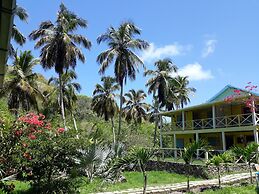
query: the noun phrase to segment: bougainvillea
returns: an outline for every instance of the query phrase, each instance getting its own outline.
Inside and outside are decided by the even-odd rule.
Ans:
[[[224,100],[226,101],[224,102],[230,103],[237,100],[242,102],[246,105],[245,106],[249,108],[251,112],[256,111],[256,100],[258,100],[257,97],[252,93],[256,92],[257,86],[252,84],[252,82],[248,82],[247,85],[244,90],[236,89],[234,90],[234,94],[231,95],[226,97]]]

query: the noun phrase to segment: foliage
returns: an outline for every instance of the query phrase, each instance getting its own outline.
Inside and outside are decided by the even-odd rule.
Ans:
[[[54,127],[44,119],[44,115],[38,114],[30,113],[21,117],[20,117],[13,127],[12,133],[12,137],[16,139],[16,143],[12,146],[17,149],[17,151],[15,160],[21,165],[16,167],[16,171],[25,178],[33,181],[33,188],[43,192],[43,193],[47,192],[47,188],[55,190],[65,189],[65,186],[71,184],[66,181],[63,181],[60,177],[69,175],[72,169],[76,167],[76,163],[75,158],[78,154],[77,149],[77,142],[73,140],[74,135],[72,131],[67,132],[62,128]]]
[[[203,149],[207,147],[207,143],[205,141],[201,140],[188,144],[186,147],[185,146],[182,154],[182,157],[185,163],[187,168],[188,168],[187,179],[187,190],[190,191],[189,177],[190,175],[190,165],[192,164],[194,156],[196,153],[198,149]]]
[[[250,181],[252,184],[253,180],[251,163],[256,160],[256,159],[258,155],[258,149],[259,145],[257,143],[253,142],[244,147],[236,146],[235,146],[231,149],[237,158],[241,159],[249,166],[250,176]]]
[[[150,149],[142,148],[132,148],[134,149],[130,150],[127,156],[120,158],[117,160],[113,167],[114,170],[117,170],[123,167],[123,166],[131,164],[138,165],[143,175],[144,182],[143,189],[143,194],[147,193],[146,192],[147,182],[147,178],[146,167],[147,163],[151,158],[154,154]]]
[[[6,96],[8,100],[8,105],[9,109],[13,111],[18,116],[18,109],[21,108],[26,111],[28,111],[32,108],[38,111],[38,104],[37,99],[43,99],[42,95],[38,88],[36,80],[37,78],[37,74],[32,72],[32,68],[39,63],[38,59],[34,58],[30,51],[21,52],[19,56],[15,52],[15,57],[13,61],[13,65],[8,67],[8,71],[7,78],[5,81],[3,88],[0,92],[1,97]]]
[[[125,119],[128,123],[129,122],[133,120],[135,124],[141,124],[142,122],[142,120],[147,120],[147,112],[149,109],[149,104],[143,102],[147,96],[146,95],[143,90],[134,91],[136,90],[132,89],[130,89],[128,93],[125,94],[125,105],[123,109],[124,115],[125,115]]]
[[[97,39],[98,45],[102,42],[107,42],[109,48],[100,54],[99,54],[97,58],[97,62],[101,65],[99,72],[103,74],[111,63],[114,61],[114,72],[116,80],[120,86],[120,95],[119,118],[118,135],[119,137],[121,132],[122,114],[123,94],[123,90],[124,82],[126,83],[128,76],[131,80],[135,80],[136,76],[136,71],[138,71],[138,66],[143,65],[143,61],[133,52],[136,50],[141,50],[145,49],[150,45],[145,41],[140,39],[136,39],[134,35],[140,35],[141,32],[140,29],[130,22],[125,22],[120,25],[118,29],[116,29],[113,27],[108,28],[107,32],[99,36]]]

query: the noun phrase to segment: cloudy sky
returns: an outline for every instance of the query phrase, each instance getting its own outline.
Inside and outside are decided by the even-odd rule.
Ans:
[[[77,68],[78,76],[78,80],[82,86],[82,94],[91,96],[93,90],[96,83],[100,81],[100,77],[98,74],[98,65],[96,62],[96,56],[107,47],[104,45],[97,45],[96,40],[97,36],[104,32],[111,25],[116,27],[123,21],[133,21],[142,31],[141,37],[150,43],[150,48],[143,52],[138,53],[145,63],[146,67],[152,69],[155,61],[162,58],[169,57],[179,68],[179,74],[189,76],[191,86],[198,90],[192,98],[192,105],[201,103],[207,100],[228,84],[243,88],[251,81],[255,84],[259,84],[258,72],[259,66],[259,1],[255,0],[240,1],[232,0],[227,1],[223,0],[214,1],[198,0],[193,1],[183,0],[179,1],[175,0],[102,0],[87,1],[85,0],[63,0],[66,6],[71,10],[75,12],[81,17],[88,20],[89,25],[88,29],[78,31],[89,38],[93,44],[91,51],[84,51],[87,60],[85,64],[79,63]],[[36,29],[41,21],[48,20],[54,20],[61,0],[17,0],[18,4],[26,8],[30,16],[27,23],[16,22],[26,36],[33,30]],[[132,88],[146,90],[145,85],[147,78],[143,77],[143,71],[141,68],[136,80],[127,82],[126,91]],[[52,71],[43,71],[40,66],[35,69],[48,77],[56,74]],[[33,49],[34,42],[28,42],[22,49]],[[107,75],[113,75],[113,67],[108,70]],[[34,50],[33,52],[36,57],[40,54]]]

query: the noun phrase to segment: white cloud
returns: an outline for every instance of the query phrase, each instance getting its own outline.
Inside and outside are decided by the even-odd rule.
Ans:
[[[192,64],[188,64],[178,70],[178,75],[184,76],[188,76],[191,81],[205,80],[212,79],[213,77],[211,70],[204,70],[201,64],[200,64],[196,62]]]
[[[213,39],[209,39],[211,40],[207,40],[205,43],[205,47],[202,52],[202,57],[205,58],[213,53],[214,53],[214,52],[216,48],[217,40]]]
[[[177,43],[172,44],[163,46],[164,47],[155,47],[157,46],[153,43],[151,43],[148,49],[142,52],[141,59],[144,61],[151,61],[165,57],[171,57],[181,55],[185,53],[187,51],[191,49],[191,46],[189,45],[183,46],[185,45],[180,45]]]

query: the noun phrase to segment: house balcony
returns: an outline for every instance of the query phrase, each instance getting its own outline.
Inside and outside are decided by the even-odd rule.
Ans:
[[[211,118],[200,119],[194,120],[180,121],[176,122],[172,122],[172,129],[175,130],[199,130],[204,129],[223,128],[238,127],[247,126],[251,126],[256,125],[259,121],[259,114],[255,113],[253,117],[253,113],[248,113],[250,114],[243,114],[226,116]]]

